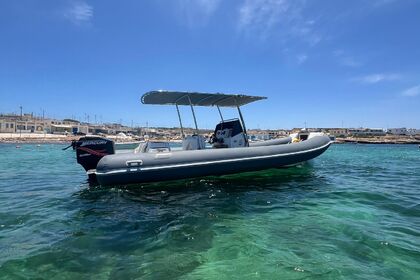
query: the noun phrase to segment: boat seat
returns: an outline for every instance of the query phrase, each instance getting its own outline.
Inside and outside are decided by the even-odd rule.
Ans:
[[[185,137],[182,143],[182,149],[185,150],[196,150],[205,149],[205,139],[203,136],[199,135],[194,135]]]
[[[170,152],[171,150],[168,142],[160,142],[154,141],[152,142],[147,142],[140,145],[139,146],[135,151],[135,153],[141,152],[142,153],[151,153]]]

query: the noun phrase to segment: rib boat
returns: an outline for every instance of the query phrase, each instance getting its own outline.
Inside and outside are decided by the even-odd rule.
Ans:
[[[331,143],[330,139],[325,133],[302,131],[283,138],[254,142],[250,142],[241,110],[242,106],[257,101],[266,99],[266,97],[235,94],[169,91],[159,90],[145,93],[141,98],[142,104],[161,105],[174,105],[177,111],[182,139],[182,149],[173,149],[168,142],[160,141],[147,141],[141,144],[130,153],[115,153],[115,143],[107,138],[95,136],[85,136],[71,143],[77,154],[77,162],[82,165],[91,180],[94,180],[101,185],[116,185],[137,184],[209,176],[230,174],[276,168],[289,167],[312,159],[320,155],[327,150]],[[207,140],[199,134],[194,106],[216,107],[221,120],[216,126],[213,135]],[[185,135],[180,113],[179,106],[190,106],[195,126],[195,132],[191,135]],[[240,118],[232,119],[224,119],[220,108],[236,108]]]

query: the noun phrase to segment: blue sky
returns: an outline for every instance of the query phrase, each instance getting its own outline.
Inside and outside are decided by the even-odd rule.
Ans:
[[[244,106],[243,111],[248,128],[283,128],[302,127],[306,121],[309,127],[420,127],[420,0],[357,0],[351,1],[325,0],[321,1],[287,0],[179,0],[121,1],[63,0],[23,1],[1,0],[0,6],[0,112],[18,112],[21,104],[25,111],[40,115],[43,108],[47,115],[58,118],[75,117],[84,121],[89,114],[91,121],[120,121],[129,124],[158,126],[177,126],[176,109],[168,106],[148,106],[140,104],[140,97],[144,92],[155,89],[239,93],[267,96],[268,100]],[[210,128],[218,121],[217,110],[210,108],[198,108],[196,114],[200,126]],[[185,125],[194,125],[188,108],[181,108]],[[236,116],[236,111],[225,109],[226,117]]]

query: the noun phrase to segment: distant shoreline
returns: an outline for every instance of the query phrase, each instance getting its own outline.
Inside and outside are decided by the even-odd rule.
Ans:
[[[21,133],[23,134],[21,135],[18,133],[0,133],[0,143],[9,144],[68,144],[72,142],[70,141],[77,140],[83,136],[52,134]],[[141,142],[138,140],[133,137],[121,137],[113,135],[102,136],[114,141],[116,143],[122,143]],[[180,140],[152,139],[151,140],[174,142],[180,142]]]
[[[419,145],[420,143],[420,139],[403,137],[397,137],[377,136],[379,137],[368,138],[354,137],[340,138],[336,138],[335,143],[340,144],[415,144]]]
[[[0,133],[0,143],[17,144],[64,144],[69,143],[73,140],[78,140],[76,139],[80,138],[72,135],[68,136],[64,135],[42,134],[36,134],[22,133],[22,135],[14,133]]]
[[[82,136],[47,134],[40,134],[28,133],[22,134],[0,133],[0,143],[9,144],[69,144],[72,140],[77,140]],[[334,143],[339,144],[409,144],[415,144],[420,145],[420,138],[415,138],[404,136],[378,136],[374,137],[337,137]],[[113,136],[104,136],[118,143],[122,143],[135,142],[140,141],[130,137],[125,138],[112,135]],[[180,142],[180,140],[150,139],[151,140],[173,142]]]

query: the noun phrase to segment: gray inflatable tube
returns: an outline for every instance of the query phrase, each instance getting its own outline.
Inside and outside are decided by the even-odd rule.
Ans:
[[[269,146],[272,145],[278,145],[287,144],[293,141],[291,137],[285,137],[283,138],[275,139],[263,141],[251,142],[249,144],[250,147]]]
[[[116,154],[104,156],[98,163],[96,170],[96,178],[99,184],[104,185],[131,184],[181,179],[206,176],[229,174],[289,166],[315,158],[327,150],[331,142],[328,136],[320,135],[298,143],[284,144],[257,146],[253,146],[241,148],[213,149],[182,151],[176,151],[156,153],[138,153]]]

